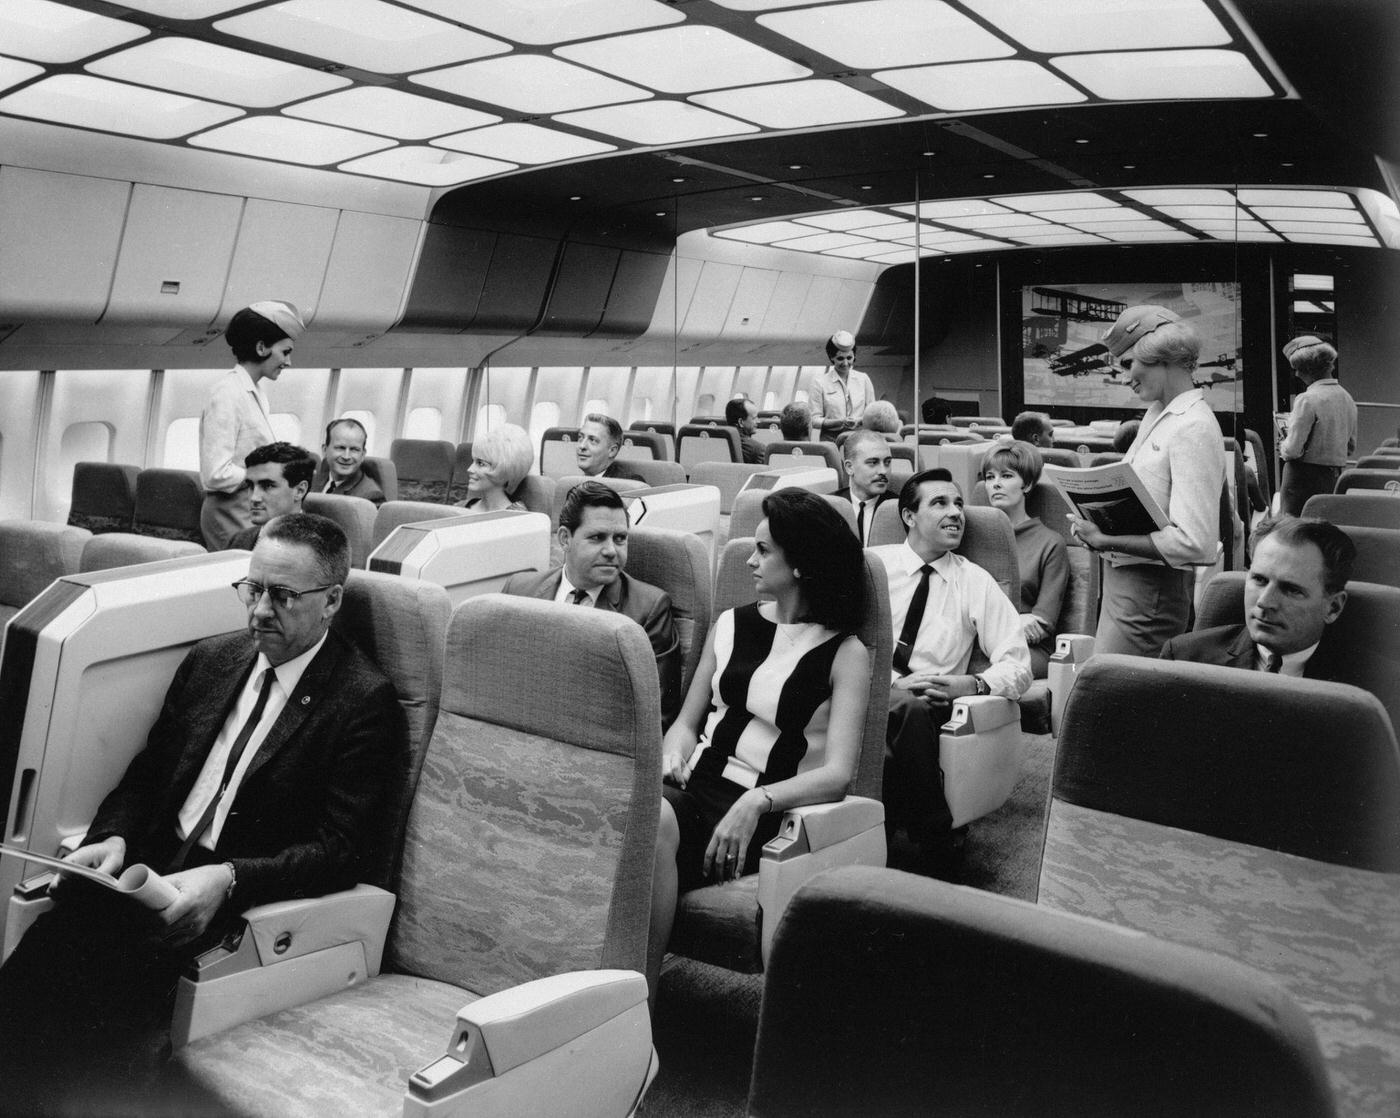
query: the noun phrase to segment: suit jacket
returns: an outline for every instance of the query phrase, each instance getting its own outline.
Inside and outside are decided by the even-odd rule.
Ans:
[[[260,535],[261,525],[256,525],[241,530],[233,535],[225,546],[223,550],[238,549],[252,551],[255,546]]]
[[[358,478],[351,484],[347,486],[339,482],[329,490],[324,489],[324,479],[321,483],[323,487],[320,491],[334,495],[358,497],[369,500],[377,506],[381,505],[385,502],[386,497],[380,486],[361,468]]]
[[[881,504],[888,500],[897,500],[897,493],[886,491],[885,493],[878,495],[866,511],[865,538],[861,541],[864,545],[868,539],[874,516]],[[858,500],[852,496],[850,486],[836,491],[835,495],[844,499],[851,503],[853,508],[857,508]]]
[[[597,597],[596,608],[610,610],[631,618],[644,628],[656,655],[661,694],[662,726],[669,726],[679,711],[681,703],[681,650],[672,615],[672,605],[668,594],[652,585],[623,573]],[[563,571],[563,567],[556,567],[546,573],[522,572],[512,576],[503,587],[504,593],[553,601],[558,593]]]
[[[600,476],[614,479],[631,480],[645,483],[646,479],[634,470],[618,461],[614,461],[604,470]]]
[[[248,767],[218,840],[213,860],[232,862],[237,878],[233,910],[274,900],[320,894],[354,885],[371,858],[369,847],[382,830],[382,810],[406,749],[406,727],[393,685],[361,652],[332,632],[304,672],[294,692]],[[134,758],[119,784],[102,802],[88,832],[88,842],[120,834],[128,844],[127,865],[142,862],[163,870],[178,849],[176,820],[256,659],[256,648],[246,631],[207,639],[194,646],[176,672],[143,751]]]

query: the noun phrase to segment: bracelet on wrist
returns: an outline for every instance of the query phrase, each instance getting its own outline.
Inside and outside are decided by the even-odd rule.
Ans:
[[[230,880],[228,884],[224,901],[226,903],[231,900],[235,891],[237,882],[236,871],[232,862],[225,862],[221,864],[228,869],[230,876]]]
[[[765,812],[771,812],[776,810],[773,798],[770,793],[765,787],[759,786],[757,790],[765,797],[767,804]]]

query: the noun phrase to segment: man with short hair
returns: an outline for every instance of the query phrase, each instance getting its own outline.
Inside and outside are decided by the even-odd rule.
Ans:
[[[322,454],[327,466],[327,480],[322,492],[333,495],[358,497],[369,500],[377,506],[384,504],[386,496],[382,489],[363,469],[367,448],[367,431],[357,419],[346,417],[334,420],[327,426]]]
[[[245,483],[249,490],[249,504],[252,526],[237,533],[230,539],[227,549],[253,550],[263,526],[274,517],[301,512],[304,498],[309,490],[315,470],[315,460],[306,449],[284,442],[276,442],[258,447],[249,453],[245,461]]]
[[[765,446],[752,436],[757,428],[757,405],[745,397],[737,397],[727,402],[725,410],[726,423],[739,431],[743,463],[762,464],[766,459]]]
[[[602,413],[588,413],[580,425],[576,455],[580,473],[588,477],[604,477],[627,480],[646,481],[640,474],[616,461],[623,439],[622,427],[618,421]]]
[[[560,514],[557,542],[564,555],[564,564],[543,574],[522,572],[512,576],[503,587],[504,593],[608,610],[628,616],[644,628],[655,652],[660,686],[663,727],[668,726],[679,711],[682,698],[680,684],[681,652],[668,593],[625,573],[630,525],[622,496],[601,482],[586,481],[571,488]]]
[[[1011,429],[1011,435],[1014,440],[1023,441],[1038,447],[1052,447],[1054,427],[1048,416],[1041,412],[1033,411],[1023,411],[1014,418]]]
[[[247,576],[233,586],[248,611],[246,630],[205,639],[194,646],[178,668],[141,753],[98,807],[81,846],[66,860],[114,874],[137,864],[149,865],[179,892],[174,902],[155,912],[129,897],[77,879],[64,880],[51,910],[38,917],[0,972],[0,1089],[14,1113],[138,1113],[142,1104],[115,1104],[111,1090],[149,1087],[169,1024],[176,979],[195,956],[221,940],[249,906],[349,888],[362,879],[383,841],[381,814],[399,793],[393,786],[407,751],[403,714],[392,684],[359,650],[328,630],[342,600],[350,559],[345,534],[333,521],[295,513],[268,522],[250,559]]]
[[[889,830],[902,827],[923,850],[929,871],[945,873],[961,849],[962,833],[955,833],[943,789],[939,758],[939,729],[950,715],[952,700],[963,696],[995,694],[1015,701],[1032,682],[1031,661],[1015,607],[988,572],[954,552],[964,536],[964,499],[947,469],[933,468],[914,474],[900,491],[898,508],[907,533],[906,543],[869,549],[883,562],[888,576],[893,629],[897,636],[893,665],[884,789]],[[979,673],[970,670],[975,645],[990,664]]]
[[[889,490],[892,462],[892,454],[884,436],[875,430],[859,429],[847,436],[843,450],[846,471],[850,484],[835,494],[850,501],[856,512],[857,535],[862,545],[867,547],[876,510],[882,502],[896,498]]]
[[[811,410],[802,402],[793,402],[788,404],[780,411],[779,426],[783,439],[787,441],[811,441]]]

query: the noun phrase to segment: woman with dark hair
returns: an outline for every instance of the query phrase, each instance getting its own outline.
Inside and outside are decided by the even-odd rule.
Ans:
[[[680,715],[665,736],[662,755],[663,795],[654,874],[648,974],[654,999],[660,963],[670,936],[678,892],[756,872],[762,846],[778,832],[784,810],[797,806],[838,800],[845,794],[857,766],[870,679],[869,655],[854,632],[866,615],[864,555],[848,524],[822,497],[793,487],[768,494],[748,562],[760,602],[723,612],[712,628]]]
[[[276,380],[283,369],[289,366],[294,343],[305,327],[297,307],[282,301],[256,302],[234,314],[224,334],[238,365],[216,383],[200,419],[200,476],[205,493],[201,514],[201,528],[208,550],[222,550],[236,533],[251,526],[244,462],[250,450],[277,441],[270,422],[270,407],[259,382]]]

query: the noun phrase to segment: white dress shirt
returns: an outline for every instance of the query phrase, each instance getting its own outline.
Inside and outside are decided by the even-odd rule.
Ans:
[[[1319,646],[1319,642],[1296,652],[1283,655],[1281,665],[1278,674],[1289,677],[1304,678],[1307,663]],[[1263,646],[1256,644],[1256,670],[1267,671],[1267,665],[1271,652]]]
[[[262,685],[264,671],[271,666],[265,655],[259,652],[251,673],[227,718],[201,771],[178,816],[178,835],[183,840],[197,824],[218,792],[231,748],[254,708]],[[276,678],[259,721],[245,747],[211,823],[195,844],[213,851],[247,769],[293,693],[305,670],[325,642],[324,633],[321,640],[304,653],[272,669]]]
[[[910,672],[928,671],[941,675],[966,675],[975,642],[991,662],[982,675],[992,693],[1014,700],[1020,697],[1033,681],[1030,658],[1016,608],[989,573],[965,558],[950,551],[932,562],[928,599],[910,657]],[[867,549],[882,561],[887,572],[893,629],[897,640],[925,563],[907,542]]]
[[[571,583],[565,569],[561,570],[560,586],[554,599],[555,603],[574,604],[573,595],[578,588]],[[584,590],[588,597],[588,605],[596,607],[597,598],[604,587],[596,587],[591,590]]]

